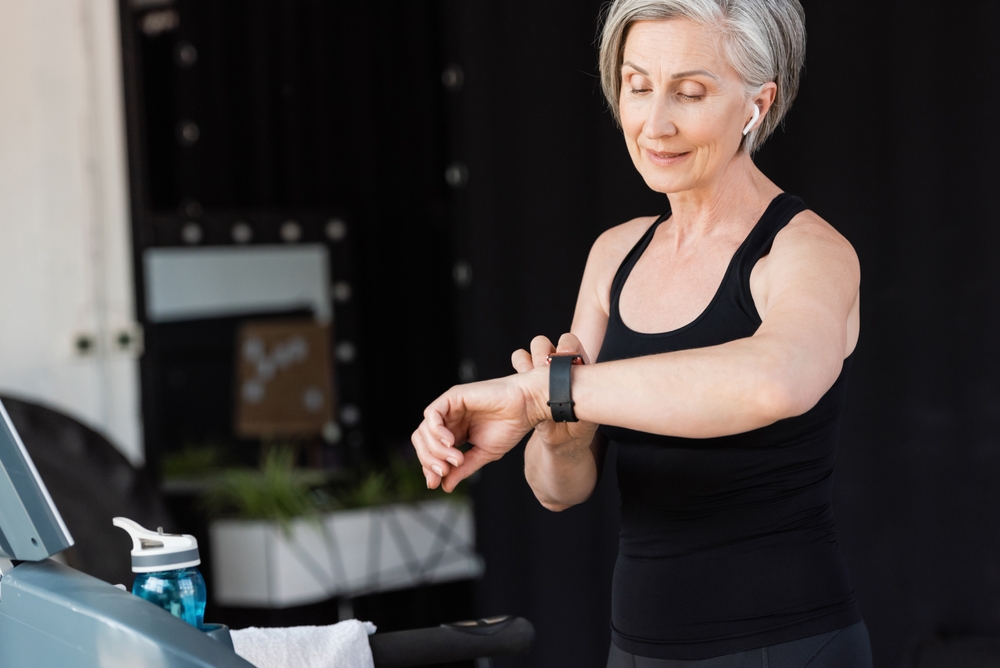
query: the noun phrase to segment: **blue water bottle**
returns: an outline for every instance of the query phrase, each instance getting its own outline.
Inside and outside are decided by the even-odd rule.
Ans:
[[[192,535],[165,534],[161,528],[154,532],[144,528],[132,520],[117,516],[113,521],[114,525],[128,532],[133,542],[133,548],[131,552],[132,571],[137,574],[132,589],[132,593],[157,605],[197,628],[202,630],[207,594],[204,580],[197,567],[201,563],[196,539]]]

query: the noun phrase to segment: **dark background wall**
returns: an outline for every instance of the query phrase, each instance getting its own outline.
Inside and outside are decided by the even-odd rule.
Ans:
[[[599,0],[437,0],[370,4],[260,1],[206,3],[226,11],[216,15],[181,0],[182,31],[186,12],[204,16],[205,58],[235,47],[231,34],[208,31],[213,15],[227,30],[243,30],[250,53],[269,53],[249,82],[222,75],[219,81],[260,95],[259,113],[286,121],[271,125],[274,144],[251,144],[238,150],[264,152],[232,172],[246,176],[247,189],[205,170],[205,227],[229,225],[229,208],[350,207],[360,240],[354,259],[361,298],[356,312],[364,357],[361,395],[385,390],[398,408],[391,418],[364,425],[366,453],[404,443],[427,400],[458,380],[509,374],[509,355],[537,334],[555,337],[567,329],[589,246],[602,230],[635,216],[662,212],[663,196],[648,191],[636,173],[605,107],[595,71]],[[838,459],[836,507],[842,546],[880,667],[914,666],[919,645],[958,635],[1000,635],[1000,227],[992,209],[999,169],[1000,2],[805,0],[810,45],[801,93],[781,132],[756,157],[761,168],[785,189],[802,197],[855,244],[863,269],[861,331]],[[495,666],[600,668],[607,652],[610,577],[616,552],[617,494],[613,450],[596,496],[584,505],[556,515],[542,510],[524,482],[520,450],[484,470],[472,484],[487,575],[477,586],[479,614],[514,613],[530,617],[538,629],[538,642],[531,656],[497,660]],[[139,244],[182,219],[183,173],[163,183],[177,191],[144,191],[132,173]],[[218,81],[171,83],[189,91],[161,102],[182,105],[163,115],[164,132],[172,133],[181,112],[200,114],[198,106],[219,91]],[[174,153],[173,143],[161,149],[165,166],[196,175],[207,164]],[[438,74],[452,63],[461,67],[463,84],[442,90]],[[222,128],[231,113],[222,103],[199,107]],[[144,390],[164,371],[149,357],[144,363]],[[444,169],[464,165],[457,187],[445,187]],[[144,159],[133,127],[130,148],[133,166]],[[295,97],[295,82],[324,94]],[[253,188],[253,178],[280,184],[275,190]],[[328,158],[337,152],[349,156],[351,169]]]
[[[444,118],[445,91],[441,85],[441,3],[428,0],[382,4],[309,0],[120,0],[124,51],[137,301],[146,336],[142,383],[147,458],[154,467],[161,456],[195,444],[236,442],[236,447],[255,454],[254,445],[232,435],[234,332],[245,317],[161,323],[146,320],[143,253],[152,247],[185,247],[184,227],[198,225],[203,246],[233,246],[232,227],[239,222],[253,230],[250,245],[284,244],[279,230],[290,219],[302,226],[298,243],[325,244],[331,257],[330,283],[347,283],[351,298],[337,300],[334,340],[353,344],[358,353],[349,360],[338,357],[334,375],[341,407],[352,407],[355,418],[339,420],[350,452],[328,452],[330,460],[355,462],[407,441],[413,424],[440,387],[458,380],[452,297],[451,189],[442,177],[448,144]],[[346,222],[347,239],[333,241],[324,230],[332,218]],[[370,398],[397,409],[378,411]],[[405,373],[396,373],[403,356]]]
[[[843,549],[872,638],[877,666],[914,666],[918,645],[948,635],[997,633],[1000,626],[1000,487],[1000,359],[996,345],[1000,311],[1000,228],[994,210],[997,177],[1000,3],[806,1],[809,54],[802,90],[785,126],[758,155],[758,163],[781,187],[803,198],[853,242],[860,256],[863,273],[862,328],[838,458],[836,508]],[[467,72],[460,124],[469,167],[466,243],[476,278],[462,316],[469,321],[465,338],[484,377],[507,373],[509,353],[540,333],[554,337],[567,328],[588,247],[602,230],[636,215],[660,213],[663,199],[645,190],[603,105],[597,82],[595,36],[600,2],[552,0],[546,2],[450,3],[452,44]],[[602,666],[608,641],[608,590],[614,551],[617,495],[609,475],[590,502],[557,516],[538,508],[523,480],[521,455],[517,451],[485,471],[477,487],[483,547],[491,568],[479,591],[484,608],[526,613],[539,627],[539,643],[530,660],[497,661],[498,666]]]

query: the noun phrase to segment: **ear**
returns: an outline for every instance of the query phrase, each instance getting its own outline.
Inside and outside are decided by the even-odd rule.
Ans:
[[[773,105],[777,95],[777,84],[774,82],[768,82],[762,88],[758,94],[753,97],[753,102],[760,110],[761,117],[765,117],[772,105]],[[757,125],[759,128],[759,121]]]

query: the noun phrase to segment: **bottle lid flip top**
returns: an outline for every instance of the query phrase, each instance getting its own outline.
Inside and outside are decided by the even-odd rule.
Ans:
[[[133,573],[146,573],[182,569],[196,566],[201,563],[197,541],[193,536],[185,534],[167,534],[160,528],[156,531],[148,530],[132,520],[122,517],[116,517],[112,520],[114,525],[128,532],[133,542],[131,553],[132,569]]]

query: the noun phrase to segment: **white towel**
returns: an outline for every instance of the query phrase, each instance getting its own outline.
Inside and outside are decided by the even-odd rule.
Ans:
[[[349,620],[328,626],[310,626],[279,628],[251,628],[231,631],[235,652],[258,668],[375,668],[367,636],[376,631],[374,623]]]

